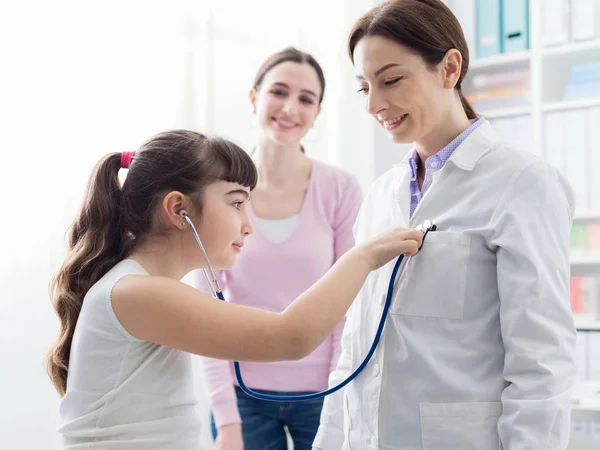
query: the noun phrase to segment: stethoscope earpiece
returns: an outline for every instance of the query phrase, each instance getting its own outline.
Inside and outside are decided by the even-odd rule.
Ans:
[[[207,268],[203,270],[209,289],[214,297],[224,300],[219,284],[216,278],[210,261],[203,245],[201,241],[197,231],[186,210],[184,209],[179,211],[179,215],[182,216],[189,225],[191,230],[207,264]]]

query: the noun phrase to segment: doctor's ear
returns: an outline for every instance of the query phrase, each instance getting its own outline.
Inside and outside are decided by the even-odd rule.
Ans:
[[[449,49],[440,64],[441,73],[443,77],[443,87],[449,89],[454,89],[461,75],[463,61],[462,54],[457,49]]]
[[[169,223],[182,230],[187,227],[187,222],[182,212],[188,213],[185,205],[187,201],[186,197],[179,191],[170,191],[164,198],[161,204],[162,210],[165,213]]]

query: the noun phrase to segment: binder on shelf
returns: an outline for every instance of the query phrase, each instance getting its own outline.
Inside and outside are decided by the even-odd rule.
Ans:
[[[590,206],[591,211],[600,211],[600,106],[599,106],[588,109],[588,124],[587,129],[588,133],[588,137],[587,141],[588,145],[588,152],[590,159]]]
[[[566,143],[564,137],[564,122],[563,118],[564,114],[561,110],[557,112],[546,113],[544,117],[544,136],[543,140],[544,144],[543,151],[543,155],[546,160],[564,174],[565,172],[565,145]]]
[[[583,291],[583,303],[584,313],[589,317],[598,318],[600,311],[600,304],[599,279],[597,275],[595,276],[588,276],[584,278]]]
[[[583,98],[600,97],[600,63],[595,62],[593,63],[581,64],[573,66],[570,71],[568,80],[563,98],[565,100],[574,100]]]
[[[496,55],[502,53],[501,26],[501,15],[500,0],[476,0],[476,58],[484,58]]]
[[[570,13],[570,17],[571,39],[574,41],[590,40],[595,38],[597,33],[596,29],[597,0],[571,0]]]
[[[589,338],[586,333],[577,333],[576,350],[576,359],[577,361],[576,378],[577,381],[588,381],[589,367],[588,351],[589,342]]]
[[[476,43],[476,0],[453,0],[452,2],[448,2],[448,4],[459,21],[463,30],[468,47],[471,61],[477,58]]]
[[[570,435],[575,438],[587,439],[591,432],[590,429],[590,425],[589,421],[582,420],[572,419],[570,423]]]
[[[588,188],[589,178],[587,174],[589,166],[588,159],[587,132],[588,124],[587,111],[584,109],[575,109],[564,112],[565,132],[565,175],[574,191],[577,209],[587,209],[589,206]]]
[[[504,53],[523,51],[529,49],[529,0],[502,0],[502,44]]]
[[[582,277],[574,276],[570,276],[570,304],[572,313],[577,314],[583,313],[583,296]]]
[[[589,359],[587,362],[588,376],[590,380],[596,381],[600,380],[600,333],[588,333],[588,351]]]
[[[515,137],[516,147],[530,152],[535,152],[535,149],[533,147],[533,127],[532,118],[529,114],[527,115],[519,116],[514,119],[515,129]]]
[[[593,251],[600,251],[600,223],[595,223],[587,225],[586,233],[586,248]]]
[[[513,117],[507,117],[492,119],[490,121],[494,130],[498,135],[502,139],[516,148],[523,151],[533,152],[535,150],[532,146],[532,130],[531,115],[527,114]]]
[[[551,46],[563,44],[568,42],[568,0],[545,0],[542,10],[542,44],[545,46]]]
[[[570,248],[573,250],[582,250],[586,248],[586,239],[587,241],[586,232],[586,227],[581,225],[575,225],[571,227],[570,240]]]

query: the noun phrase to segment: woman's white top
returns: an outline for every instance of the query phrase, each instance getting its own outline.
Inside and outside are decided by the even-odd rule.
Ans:
[[[287,238],[290,235],[294,228],[298,219],[298,215],[287,218],[274,220],[270,219],[263,219],[255,216],[255,221],[258,225],[263,233],[273,242],[281,242]]]
[[[117,318],[112,306],[111,296],[113,288],[122,277],[130,274],[149,275],[140,265],[132,260],[124,260],[116,265],[90,289],[85,297],[72,342],[66,395],[60,405],[60,413],[63,423],[59,430],[63,437],[63,449],[148,450],[153,449],[196,450],[201,448],[199,420],[194,409],[196,399],[193,383],[191,358],[190,354],[135,338],[126,331]]]

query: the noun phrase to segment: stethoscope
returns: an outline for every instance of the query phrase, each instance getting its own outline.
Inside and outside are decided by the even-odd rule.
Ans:
[[[341,389],[358,376],[367,365],[372,357],[380,340],[386,320],[393,296],[393,291],[398,270],[405,256],[401,254],[397,259],[394,265],[388,286],[386,299],[376,334],[370,349],[363,361],[354,371],[351,375],[337,385],[324,391],[309,394],[297,395],[272,395],[259,393],[252,390],[245,385],[240,369],[240,365],[238,361],[234,361],[234,367],[236,376],[239,386],[247,395],[256,399],[279,402],[295,402],[316,399],[329,395]],[[196,229],[188,215],[187,211],[181,210],[180,215],[186,220],[190,227],[207,264],[207,268],[202,270],[212,295],[216,298],[225,301],[224,297],[217,280],[207,254],[201,241]],[[427,220],[416,228],[423,233],[423,243],[428,233],[437,229],[436,225]]]

